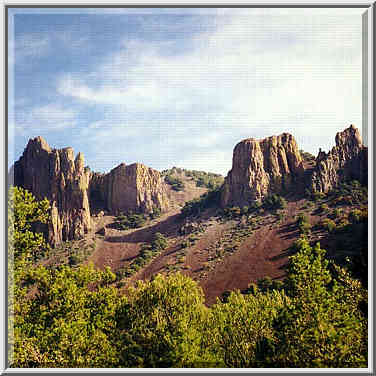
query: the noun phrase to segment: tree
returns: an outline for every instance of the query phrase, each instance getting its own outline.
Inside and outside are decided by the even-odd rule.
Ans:
[[[214,361],[203,344],[203,332],[207,324],[209,312],[203,303],[204,299],[203,292],[192,279],[178,273],[167,277],[158,274],[151,282],[139,282],[136,288],[129,289],[129,302],[124,308],[121,319],[123,344],[122,361],[128,367],[199,367],[212,365]]]
[[[276,346],[272,348],[273,356],[263,358],[266,365],[281,367],[365,367],[367,363],[367,321],[359,307],[360,303],[364,301],[366,295],[359,281],[352,279],[344,269],[335,267],[337,278],[333,277],[329,267],[329,263],[324,257],[325,251],[321,249],[319,244],[312,248],[304,237],[297,242],[298,253],[290,258],[290,262],[286,284],[291,298],[291,304],[286,306],[275,320],[274,327],[276,331],[277,341]]]
[[[22,258],[26,260],[34,260],[38,258],[47,247],[43,234],[35,231],[34,229],[37,224],[46,224],[49,218],[49,201],[45,199],[41,201],[37,201],[33,195],[25,189],[17,187],[11,187],[9,192],[8,207],[8,232],[10,251],[9,257],[18,260]]]
[[[275,342],[275,334],[273,330],[272,323],[277,316],[280,310],[288,303],[288,299],[282,290],[281,292],[275,290],[265,293],[262,292],[256,288],[255,293],[248,295],[243,295],[239,292],[231,292],[225,304],[219,301],[212,309],[214,326],[211,331],[214,345],[223,360],[225,367],[239,368],[246,367],[258,367],[263,366],[259,353],[263,352],[264,342]]]
[[[26,301],[27,294],[27,290],[23,285],[23,281],[27,272],[32,266],[32,262],[42,256],[49,249],[42,234],[34,231],[33,227],[37,224],[43,224],[47,223],[49,214],[48,212],[49,206],[48,200],[36,201],[35,197],[25,189],[17,187],[10,187],[8,194],[8,307],[9,359],[12,359],[14,352],[14,332],[15,318],[18,318]]]
[[[118,305],[126,298],[120,298],[116,289],[107,285],[115,280],[115,275],[108,269],[102,272],[94,270],[93,266],[83,266],[75,269],[65,266],[55,270],[49,270],[42,266],[29,271],[25,282],[29,288],[29,298],[21,304],[20,309],[15,317],[13,367],[114,367],[119,366],[116,343],[116,312]]]

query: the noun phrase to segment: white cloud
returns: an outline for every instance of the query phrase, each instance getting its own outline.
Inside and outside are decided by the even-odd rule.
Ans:
[[[111,133],[118,140],[125,140],[145,134],[153,127],[153,132],[163,132],[159,141],[160,153],[170,154],[179,145],[183,148],[191,147],[201,150],[201,160],[213,162],[213,171],[221,172],[215,166],[215,153],[219,153],[218,164],[223,168],[232,162],[221,162],[221,158],[231,158],[232,148],[243,137],[263,137],[287,131],[293,134],[302,148],[316,152],[319,144],[327,149],[333,144],[335,133],[353,123],[361,128],[361,10],[339,12],[332,10],[266,10],[226,11],[216,18],[217,30],[205,30],[191,40],[184,54],[174,54],[175,41],[151,42],[125,39],[121,50],[109,56],[106,61],[87,75],[68,74],[59,78],[57,87],[59,94],[92,104],[112,106],[117,117],[115,122],[107,115],[91,129],[90,137],[99,141],[105,147],[111,144]],[[151,117],[132,123],[128,122],[129,114],[134,112],[157,113],[166,113],[166,119],[161,125]],[[193,168],[201,163],[196,157],[187,156],[181,163],[193,163]],[[220,152],[217,145],[224,145],[227,139],[227,151]]]
[[[47,105],[35,107],[30,110],[19,111],[15,113],[15,128],[16,134],[24,135],[25,134],[29,134],[31,129],[33,134],[58,131],[67,128],[76,126],[77,120],[77,115],[76,111],[56,104],[49,104]]]

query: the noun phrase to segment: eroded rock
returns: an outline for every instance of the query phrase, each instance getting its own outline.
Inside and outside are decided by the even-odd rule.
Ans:
[[[48,228],[48,239],[51,244],[56,245],[62,241],[82,238],[91,228],[90,210],[87,192],[89,181],[89,171],[84,169],[84,157],[80,152],[75,159],[73,148],[52,149],[41,136],[30,140],[22,156],[14,165],[14,185],[22,187],[32,192],[37,199],[47,198],[51,205],[51,221]]]
[[[291,134],[283,133],[282,135],[269,137],[262,140],[257,140],[252,138],[246,139],[237,144],[233,153],[233,164],[231,170],[226,177],[221,196],[221,206],[236,205],[240,206],[247,205],[256,200],[259,200],[271,193],[276,193],[287,191],[293,187],[304,171],[301,156],[295,140]]]

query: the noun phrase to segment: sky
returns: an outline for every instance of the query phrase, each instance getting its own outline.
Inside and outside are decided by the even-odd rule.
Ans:
[[[83,152],[86,164],[94,171],[107,172],[122,162],[128,164],[139,162],[161,171],[174,166],[226,174],[231,169],[233,148],[240,140],[251,137],[258,139],[287,132],[294,136],[300,148],[317,155],[319,148],[327,151],[333,146],[336,133],[353,124],[362,130],[362,14],[365,9],[261,9],[219,9],[100,9],[10,9],[9,26],[8,157],[10,165],[20,157],[29,139],[42,135],[53,148],[74,147],[75,153]]]

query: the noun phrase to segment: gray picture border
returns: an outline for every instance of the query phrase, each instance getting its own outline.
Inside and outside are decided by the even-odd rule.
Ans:
[[[9,52],[8,40],[9,34],[8,25],[10,9],[29,9],[38,8],[42,9],[91,8],[116,9],[123,8],[176,8],[180,9],[187,8],[334,8],[364,8],[363,21],[363,33],[366,37],[363,46],[363,65],[362,69],[363,89],[363,135],[367,135],[367,125],[371,126],[374,131],[373,114],[373,107],[375,95],[375,87],[374,62],[376,57],[374,21],[376,17],[376,2],[358,3],[346,3],[342,4],[334,3],[323,4],[311,3],[288,4],[274,3],[262,3],[238,4],[234,3],[214,4],[210,3],[196,4],[167,4],[162,2],[158,4],[89,4],[85,3],[79,4],[4,4],[4,87],[4,127],[3,154],[5,166],[4,171],[4,224],[8,223],[8,212],[7,193],[9,184],[8,171],[8,97],[9,73],[8,56]],[[105,375],[109,373],[120,373],[143,375],[154,373],[159,374],[182,373],[188,375],[192,375],[212,373],[230,374],[235,373],[248,373],[264,375],[271,375],[278,373],[313,375],[318,374],[344,373],[348,375],[367,374],[374,374],[375,334],[375,326],[373,326],[373,336],[369,339],[373,353],[372,371],[346,372],[340,370],[332,372],[307,370],[301,369],[286,369],[286,371],[267,372],[235,369],[209,369],[204,372],[178,369],[158,369],[138,372],[132,369],[74,369],[70,371],[66,369],[16,369],[8,368],[8,312],[7,308],[8,274],[8,261],[7,257],[8,235],[6,226],[4,232],[4,267],[3,271],[4,321],[3,355],[2,374],[22,375],[28,373],[57,373],[61,375],[67,375],[87,373],[92,373],[98,375]],[[373,215],[376,209],[376,204],[373,198],[373,188],[369,192],[372,205],[372,215],[369,224],[369,253],[373,251]],[[369,176],[373,176],[372,187],[375,187],[374,155],[372,149],[371,154],[373,158],[369,167]],[[373,291],[372,298],[373,304],[372,315],[375,311],[375,283],[373,273],[369,281],[373,281]],[[368,26],[368,20],[371,20],[372,36],[364,32]],[[371,147],[376,143],[376,132],[371,131],[372,140]],[[373,261],[373,272],[376,267],[376,257],[372,257]],[[368,38],[371,39],[371,51],[368,50]],[[370,140],[365,140],[366,145]]]

